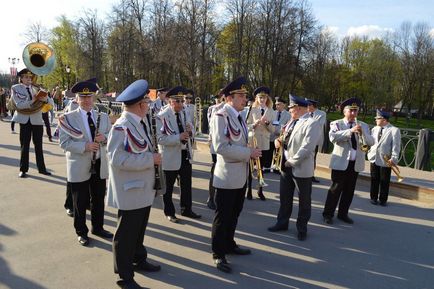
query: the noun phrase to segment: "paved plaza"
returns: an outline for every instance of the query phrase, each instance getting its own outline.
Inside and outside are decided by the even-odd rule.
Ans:
[[[299,210],[296,200],[288,232],[269,233],[266,228],[274,224],[279,205],[278,186],[279,182],[277,174],[265,174],[265,180],[268,185],[265,189],[266,201],[246,200],[239,221],[236,237],[239,245],[252,249],[252,256],[228,256],[228,260],[233,266],[233,274],[219,272],[212,263],[210,241],[213,213],[206,205],[211,157],[204,149],[195,152],[193,171],[193,210],[203,216],[198,221],[181,217],[181,224],[174,224],[164,218],[161,197],[156,198],[152,210],[145,240],[150,260],[161,265],[162,271],[155,273],[136,273],[135,281],[147,288],[187,288],[210,289],[237,288],[259,289],[286,288],[412,288],[434,288],[434,202],[423,200],[410,200],[391,195],[388,207],[373,206],[369,201],[369,183],[360,179],[349,215],[355,220],[355,225],[348,225],[336,219],[333,225],[323,223],[321,214],[330,182],[326,167],[327,156],[320,154],[318,160],[320,167],[316,174],[321,184],[314,184],[312,199],[312,215],[308,228],[308,239],[303,242],[297,240],[294,218]],[[19,180],[19,134],[11,134],[8,121],[0,123],[0,288],[29,289],[116,289],[111,242],[89,234],[91,241],[89,248],[78,245],[71,218],[64,211],[66,164],[65,156],[57,143],[51,143],[44,137],[45,164],[54,175],[46,176],[37,173],[33,145],[31,145],[29,178]],[[406,169],[405,174],[413,184],[420,184],[428,188],[434,188],[433,172],[422,172]],[[105,229],[114,232],[116,224],[116,211],[108,207],[105,213]],[[174,202],[179,216],[179,189],[175,187]]]

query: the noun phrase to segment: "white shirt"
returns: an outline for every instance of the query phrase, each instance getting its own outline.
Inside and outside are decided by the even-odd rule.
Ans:
[[[78,109],[80,112],[84,124],[85,130],[86,128],[86,133],[89,139],[93,141],[89,125],[87,111],[83,110],[80,106]],[[96,130],[96,122],[94,116],[93,110],[91,110],[91,117],[94,123],[95,127]],[[96,159],[99,159],[100,157],[100,151],[98,150],[96,155]]]
[[[356,159],[356,155],[357,151],[356,150],[352,148],[352,145],[349,152],[349,153],[347,157],[347,159],[351,161],[355,161]],[[344,123],[348,126],[349,126],[349,121],[345,119],[343,119]],[[353,124],[354,127],[356,125],[354,121]],[[357,138],[356,139],[357,141]],[[351,140],[350,141],[351,143]]]

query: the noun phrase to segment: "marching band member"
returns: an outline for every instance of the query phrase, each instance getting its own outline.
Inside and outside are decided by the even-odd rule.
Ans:
[[[118,221],[116,230],[113,240],[114,272],[119,275],[118,286],[125,289],[142,288],[134,280],[134,270],[141,270],[151,272],[160,271],[160,265],[155,265],[147,261],[147,250],[143,244],[145,233],[149,218],[151,207],[155,197],[154,182],[155,182],[154,165],[161,164],[161,154],[154,153],[150,130],[144,119],[149,109],[150,100],[147,94],[148,84],[146,80],[137,80],[128,86],[116,99],[124,104],[124,110],[121,116],[116,122],[110,132],[108,140],[109,176],[108,197],[108,205],[118,210]]]
[[[20,124],[20,144],[21,148],[20,165],[20,170],[19,177],[23,178],[27,177],[27,172],[29,168],[29,152],[30,142],[32,138],[35,150],[36,162],[39,173],[45,175],[51,175],[51,173],[47,171],[44,160],[43,151],[43,124],[42,111],[40,110],[30,114],[24,114],[20,113],[20,109],[28,109],[38,100],[42,100],[37,97],[36,92],[37,88],[32,85],[32,80],[35,75],[30,70],[26,68],[17,73],[20,83],[16,84],[11,87],[11,97],[17,108],[11,121]]]
[[[318,151],[319,150],[321,150],[324,142],[324,128],[326,124],[326,112],[322,111],[317,108],[318,102],[318,101],[311,99],[306,99],[309,103],[308,107],[308,111],[309,111],[311,117],[318,121],[320,125],[319,131],[317,132],[319,135],[318,142],[315,149],[314,165],[314,169],[316,166],[316,159]],[[312,180],[312,181],[316,183],[319,183],[319,179],[318,181],[313,175]]]
[[[258,148],[262,149],[262,156],[260,161],[264,168],[270,169],[271,163],[271,157],[269,151],[270,136],[274,129],[272,122],[275,116],[273,108],[273,103],[269,95],[271,90],[267,87],[259,87],[254,91],[255,99],[254,103],[252,105],[250,113],[246,121],[249,129],[249,138],[256,138]],[[247,199],[252,199],[252,178],[250,173],[249,178],[247,195]],[[259,187],[258,192],[258,196],[262,201],[266,200],[263,192],[263,188]],[[269,158],[269,164],[267,163]]]
[[[180,197],[181,215],[196,219],[202,217],[192,211],[192,167],[191,163],[192,159],[192,155],[191,138],[193,134],[193,124],[187,121],[186,113],[183,113],[183,98],[186,90],[181,86],[177,86],[168,91],[167,96],[170,98],[169,105],[158,114],[156,119],[157,123],[157,134],[162,156],[162,167],[165,175],[166,191],[163,196],[165,217],[170,221],[176,223],[180,220],[175,215],[175,208],[172,199],[173,187],[177,176],[180,175],[180,188],[181,192]]]
[[[372,130],[371,134],[375,142],[368,152],[367,157],[370,162],[371,181],[370,196],[372,204],[377,205],[379,200],[381,206],[386,206],[389,192],[389,188],[391,171],[391,166],[396,166],[399,159],[401,144],[401,137],[400,130],[389,123],[390,113],[383,110],[378,110],[375,118],[376,126]],[[385,159],[385,156],[390,159],[387,163]]]
[[[228,273],[232,270],[226,259],[226,254],[248,255],[252,252],[248,249],[239,248],[234,239],[237,222],[243,206],[246,187],[246,181],[249,168],[248,165],[250,158],[257,158],[261,156],[261,150],[257,148],[250,148],[247,146],[248,142],[248,135],[247,126],[240,114],[246,103],[246,97],[247,91],[245,87],[246,81],[244,77],[240,77],[227,85],[222,91],[226,98],[226,104],[218,111],[212,119],[213,125],[212,142],[217,155],[217,160],[214,175],[213,185],[216,189],[216,197],[215,195],[216,207],[215,216],[212,227],[212,249],[214,262],[218,270]]]
[[[323,213],[324,222],[332,225],[334,213],[339,201],[339,207],[337,217],[344,222],[350,224],[355,223],[348,215],[349,208],[353,199],[358,173],[364,170],[365,160],[365,153],[361,149],[361,141],[370,146],[375,142],[369,132],[369,128],[367,124],[360,121],[356,122],[356,118],[362,101],[354,97],[344,101],[341,105],[341,109],[344,115],[343,119],[336,120],[330,123],[330,128],[329,137],[334,146],[330,162],[332,184],[328,191]]]
[[[167,97],[167,93],[169,89],[165,87],[157,89],[157,99],[153,102],[152,107],[153,110],[155,114],[158,114],[168,103]]]
[[[302,98],[294,96],[290,96],[290,101],[289,110],[291,114],[291,120],[285,128],[283,136],[284,140],[276,139],[275,144],[277,148],[283,145],[283,151],[281,167],[280,188],[280,206],[276,224],[267,230],[274,232],[288,229],[289,221],[292,211],[294,191],[296,187],[299,192],[299,208],[297,222],[296,224],[298,233],[297,238],[302,241],[306,239],[307,235],[307,224],[311,215],[311,204],[312,178],[314,171],[314,157],[315,147],[318,141],[319,136],[318,132],[319,126],[318,122],[311,118],[307,108],[308,102]]]
[[[223,95],[219,93],[213,97],[216,103],[208,108],[208,113],[207,113],[209,128],[208,140],[210,144],[210,151],[212,159],[212,165],[210,175],[211,173],[209,184],[209,196],[207,200],[207,205],[210,209],[214,210],[216,209],[215,200],[215,189],[213,185],[213,182],[215,166],[217,160],[217,156],[214,148],[212,142],[212,135],[213,131],[212,126],[212,119],[216,112],[223,107],[225,103],[225,99]]]
[[[67,164],[67,180],[70,184],[73,198],[74,218],[74,227],[78,236],[78,242],[83,246],[89,245],[88,228],[86,225],[86,208],[90,201],[92,234],[108,239],[112,238],[113,234],[103,229],[104,217],[104,202],[106,187],[106,180],[108,176],[108,168],[106,154],[106,141],[111,125],[108,115],[104,113],[99,113],[93,110],[94,100],[95,95],[98,89],[95,83],[84,81],[75,84],[70,90],[78,95],[78,100],[79,108],[64,115],[60,120],[60,147],[66,152]]]
[[[195,107],[192,103],[194,95],[194,94],[193,90],[189,89],[186,89],[186,93],[184,97],[184,104],[183,108],[186,112],[188,118],[188,122],[195,124]]]
[[[287,124],[291,119],[291,115],[290,114],[286,109],[286,104],[285,100],[280,98],[276,97],[275,101],[276,107],[275,117],[273,121],[274,130],[272,134],[271,132],[270,139],[270,150],[272,154],[273,157],[275,149],[274,141],[278,138],[282,131],[283,126]],[[274,172],[279,173],[278,169]]]

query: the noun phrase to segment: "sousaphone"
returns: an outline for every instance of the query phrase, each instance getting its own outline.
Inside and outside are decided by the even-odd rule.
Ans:
[[[56,62],[56,58],[53,50],[47,45],[43,43],[39,42],[34,42],[27,45],[23,50],[22,59],[25,65],[31,72],[37,76],[43,76],[48,74],[54,69]],[[47,103],[46,98],[48,94],[46,91],[39,87],[39,91],[35,94],[42,100],[45,96],[45,101],[41,100],[38,100],[34,102],[31,108],[25,109],[14,109],[23,114],[32,114],[38,111],[43,110],[44,113],[52,109],[52,104]],[[35,79],[33,79],[33,83],[37,82],[35,77]]]

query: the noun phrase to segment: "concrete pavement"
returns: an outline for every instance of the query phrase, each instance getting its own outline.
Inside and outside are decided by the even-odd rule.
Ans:
[[[195,153],[195,160],[193,176],[193,190],[194,211],[203,215],[202,219],[194,220],[183,218],[180,224],[172,224],[163,217],[161,197],[156,199],[152,211],[145,241],[151,261],[161,264],[162,270],[156,273],[136,273],[136,282],[147,288],[204,288],[208,289],[235,288],[433,288],[434,280],[434,204],[391,196],[388,208],[369,204],[369,191],[368,182],[359,181],[350,213],[356,224],[348,225],[337,220],[334,225],[327,225],[322,222],[321,214],[330,180],[326,171],[317,170],[321,184],[314,184],[312,199],[312,216],[308,229],[308,238],[304,243],[296,239],[295,219],[291,219],[289,231],[281,233],[270,233],[265,229],[274,223],[279,204],[277,175],[265,174],[268,185],[264,190],[268,201],[246,200],[238,223],[237,241],[240,245],[252,249],[253,254],[249,256],[229,256],[228,260],[233,264],[233,274],[225,274],[216,270],[211,261],[210,234],[213,212],[206,207],[210,162],[210,157],[207,153],[200,151]],[[44,138],[45,160],[48,168],[54,175],[49,177],[37,174],[33,149],[30,154],[31,166],[28,179],[18,179],[19,147],[19,135],[10,135],[9,124],[0,121],[0,288],[29,289],[99,289],[116,288],[111,249],[111,242],[92,235],[90,247],[82,247],[77,242],[70,217],[66,215],[63,206],[65,195],[65,178],[66,172],[64,156],[58,144],[50,143]],[[105,219],[105,228],[114,232],[116,224],[116,212],[108,207]],[[179,193],[174,193],[174,203],[179,213]],[[292,217],[297,215],[298,205],[296,200]]]

